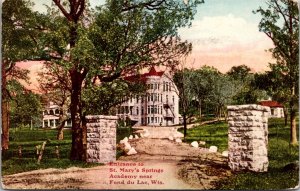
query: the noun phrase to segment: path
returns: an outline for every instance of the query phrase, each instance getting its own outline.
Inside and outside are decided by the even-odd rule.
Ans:
[[[5,189],[96,189],[208,189],[213,188],[215,182],[230,175],[230,171],[227,166],[227,159],[223,157],[218,153],[208,153],[207,149],[194,148],[185,143],[178,143],[165,139],[153,139],[146,138],[142,139],[136,139],[130,140],[130,144],[137,150],[138,154],[130,156],[123,156],[116,162],[130,164],[143,164],[143,166],[128,167],[118,166],[113,167],[108,165],[95,167],[86,169],[79,168],[59,169],[51,169],[39,170],[11,175],[3,177],[2,183],[5,185]],[[121,175],[138,176],[134,179],[122,178],[112,178],[111,175]],[[122,169],[131,169],[136,170],[133,172],[123,172]],[[151,180],[157,180],[162,184],[153,184]],[[146,175],[152,178],[139,178],[140,175]],[[134,184],[126,184],[130,180],[134,181]],[[150,171],[142,173],[143,168]],[[137,184],[138,179],[144,184]],[[111,172],[111,168],[115,168],[115,172]],[[158,173],[159,168],[162,172]]]

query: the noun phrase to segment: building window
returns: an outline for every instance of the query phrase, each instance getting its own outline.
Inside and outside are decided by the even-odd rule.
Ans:
[[[175,96],[172,96],[173,105],[175,102]]]
[[[44,120],[44,126],[47,127],[48,127],[48,120]]]
[[[139,108],[137,106],[136,111],[136,115],[139,115]]]
[[[154,112],[154,106],[151,106],[151,114],[155,113]]]
[[[50,125],[48,126],[53,127],[54,125],[54,120],[52,118],[50,121],[49,119]]]
[[[157,123],[157,117],[155,117],[155,123]]]
[[[59,120],[57,119],[55,119],[55,126],[58,126],[59,124]]]
[[[54,114],[53,110],[50,110],[50,115],[54,115]]]
[[[171,91],[171,82],[169,82],[169,91]]]
[[[55,111],[55,114],[59,114],[59,110],[57,108]]]
[[[147,114],[150,114],[150,106],[148,106],[148,110]]]
[[[163,82],[163,91],[165,91],[165,82]]]
[[[144,118],[141,118],[141,123],[143,126],[144,122]]]
[[[166,95],[166,103],[168,103],[168,95]]]
[[[154,123],[154,117],[151,117],[151,123]]]
[[[163,110],[162,107],[161,105],[161,107],[161,115]]]
[[[46,109],[44,112],[44,115],[48,115],[48,111]]]
[[[169,87],[167,82],[166,85],[166,91],[168,91]]]
[[[162,95],[161,93],[161,102],[163,102]]]
[[[271,115],[274,115],[274,110],[275,109],[271,108]]]
[[[141,113],[143,116],[144,113],[144,109],[142,105],[141,107]]]
[[[148,119],[148,125],[150,122],[150,117],[146,118]]]

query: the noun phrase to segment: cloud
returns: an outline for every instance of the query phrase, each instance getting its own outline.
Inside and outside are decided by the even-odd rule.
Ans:
[[[271,60],[271,54],[264,51],[272,47],[272,41],[263,33],[258,30],[258,23],[254,23],[248,22],[242,18],[229,14],[224,16],[204,17],[200,20],[194,21],[191,28],[180,29],[179,33],[184,40],[187,40],[193,43],[193,51],[191,57],[196,60],[194,67],[199,67],[204,64],[214,66],[224,72],[231,68],[232,66],[237,65],[246,64],[253,68],[253,71],[262,71],[267,69],[268,64]]]

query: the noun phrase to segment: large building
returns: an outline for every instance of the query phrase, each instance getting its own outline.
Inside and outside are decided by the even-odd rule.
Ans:
[[[147,87],[147,89],[143,96],[136,96],[129,98],[118,107],[117,115],[122,119],[128,118],[135,122],[139,126],[169,126],[179,124],[181,117],[179,113],[179,100],[178,91],[175,85],[172,81],[170,75],[165,72],[157,72],[153,66],[149,72],[138,76],[132,76],[124,78],[129,81],[135,80],[139,80],[145,83]]]
[[[57,128],[59,124],[59,120],[60,108],[59,106],[50,101],[45,108],[43,112],[43,122],[42,127],[45,128]],[[65,127],[71,127],[72,125],[70,118],[69,120],[65,122]],[[69,113],[68,115],[70,115]]]
[[[260,105],[270,107],[269,116],[269,118],[283,118],[284,116],[284,106],[281,104],[275,101],[269,100],[263,100],[265,101],[260,101],[259,103]]]

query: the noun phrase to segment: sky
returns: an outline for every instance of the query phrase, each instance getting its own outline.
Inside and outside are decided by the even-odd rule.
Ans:
[[[192,52],[186,60],[185,65],[187,67],[199,68],[204,65],[216,67],[220,72],[227,72],[232,66],[236,66],[244,64],[250,67],[253,72],[263,72],[268,70],[268,63],[273,62],[271,54],[267,50],[273,47],[272,41],[263,33],[259,31],[258,27],[261,17],[259,14],[253,14],[252,11],[258,9],[260,6],[265,7],[265,0],[205,0],[205,3],[198,6],[196,15],[190,28],[179,28],[179,34],[182,39],[190,42],[193,44],[193,48]],[[43,12],[47,10],[43,4],[51,5],[52,0],[35,0],[34,10]],[[40,68],[37,63],[24,63],[20,65],[33,71],[32,75],[34,75]],[[89,0],[92,7],[103,4],[105,0]]]

